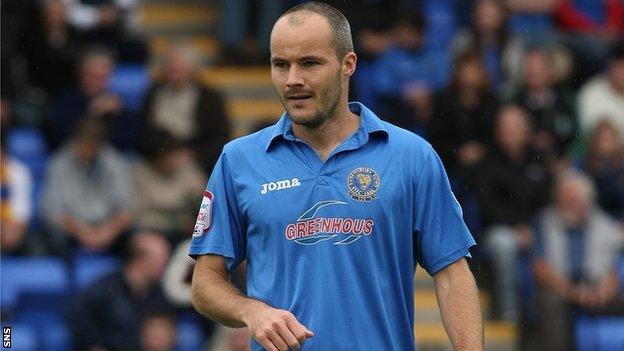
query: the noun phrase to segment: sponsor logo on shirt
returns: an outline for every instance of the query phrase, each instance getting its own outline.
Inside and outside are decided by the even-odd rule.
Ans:
[[[193,235],[195,237],[201,236],[206,233],[210,230],[211,226],[212,205],[214,196],[209,190],[205,190],[203,194],[203,198],[197,218],[196,224],[194,228]]]
[[[260,194],[264,195],[272,191],[281,190],[300,186],[301,184],[298,178],[294,178],[291,180],[279,180],[274,182],[270,182],[262,184]]]
[[[284,234],[287,240],[306,245],[312,245],[332,239],[339,235],[347,237],[332,244],[337,245],[351,244],[364,236],[372,235],[375,223],[373,219],[363,218],[339,217],[316,217],[317,212],[322,208],[328,206],[349,205],[345,202],[334,200],[320,201],[306,211],[299,217],[295,223],[291,223],[286,226]]]
[[[348,195],[355,200],[363,202],[369,202],[375,199],[380,186],[380,177],[378,173],[371,168],[365,167],[360,167],[351,171],[347,177],[347,185]]]

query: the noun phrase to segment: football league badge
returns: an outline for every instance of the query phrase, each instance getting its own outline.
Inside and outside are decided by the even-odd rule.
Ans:
[[[368,202],[372,201],[376,198],[376,194],[380,186],[380,177],[377,172],[370,168],[366,167],[360,167],[351,171],[348,176],[347,179],[348,194],[355,200],[363,202]]]
[[[205,190],[203,194],[203,198],[197,218],[196,224],[194,228],[193,235],[194,237],[198,237],[206,233],[210,230],[211,226],[212,216],[212,205],[214,196],[209,190]]]

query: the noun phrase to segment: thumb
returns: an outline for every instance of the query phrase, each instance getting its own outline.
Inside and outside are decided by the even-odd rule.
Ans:
[[[315,334],[311,331],[307,329],[306,329],[305,333],[305,337],[307,338],[311,338],[314,337]]]

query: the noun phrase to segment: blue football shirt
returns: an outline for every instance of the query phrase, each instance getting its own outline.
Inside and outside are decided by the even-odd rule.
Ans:
[[[468,255],[475,242],[463,222],[461,209],[452,193],[442,163],[430,144],[414,134],[385,122],[360,103],[349,103],[350,110],[361,117],[359,129],[322,161],[309,145],[293,135],[290,120],[286,112],[276,124],[254,134],[232,141],[225,146],[208,183],[189,250],[190,255],[215,254],[224,256],[230,271],[247,259],[247,294],[274,307],[291,311],[299,321],[316,334],[303,345],[303,350],[411,350],[415,348],[413,333],[413,278],[417,262],[431,274]],[[264,349],[252,339],[252,350]]]

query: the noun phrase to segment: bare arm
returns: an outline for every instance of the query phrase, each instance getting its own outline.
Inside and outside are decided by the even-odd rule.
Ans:
[[[434,275],[434,279],[436,290],[436,294],[441,313],[443,323],[446,331],[453,346],[454,350],[483,350],[483,324],[480,303],[478,297],[478,290],[473,276],[469,269],[466,259],[463,258],[448,266]]]
[[[207,317],[230,327],[249,327],[250,335],[269,351],[278,350],[299,349],[305,340],[315,335],[301,324],[297,320],[291,312],[274,308],[260,301],[248,297],[239,292],[230,282],[230,276],[226,266],[225,260],[222,256],[212,255],[203,255],[197,260],[192,281],[192,302],[196,310]]]

